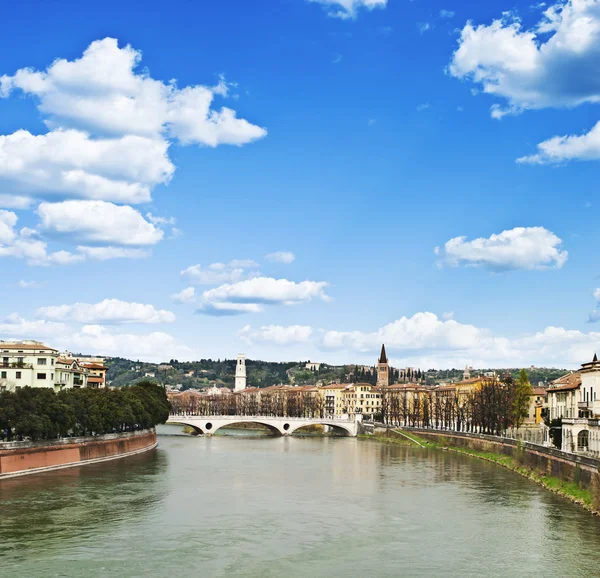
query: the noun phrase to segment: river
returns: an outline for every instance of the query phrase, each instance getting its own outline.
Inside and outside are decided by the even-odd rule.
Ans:
[[[158,449],[149,453],[105,463],[0,481],[0,577],[14,577],[261,577],[480,577],[599,577],[600,521],[577,507],[497,465],[446,452],[347,438],[255,438],[245,434],[212,438],[160,435]],[[162,427],[160,432],[176,432],[178,428]]]

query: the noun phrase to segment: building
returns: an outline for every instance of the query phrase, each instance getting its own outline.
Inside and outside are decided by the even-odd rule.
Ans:
[[[546,397],[547,389],[539,387],[534,387],[530,396],[528,415],[524,421],[524,425],[538,425],[543,423],[543,411],[546,405]]]
[[[104,364],[104,362],[81,362],[78,358],[78,361],[83,368],[87,369],[89,373],[88,380],[88,386],[102,389],[106,387],[106,373],[108,369]]]
[[[305,365],[305,369],[312,371],[319,371],[322,364],[320,363],[315,363],[308,361]]]
[[[344,395],[347,385],[339,384],[334,384],[330,385],[327,385],[320,388],[324,398],[324,416],[330,418],[340,418],[348,414],[348,408],[346,405],[346,399]]]
[[[238,354],[237,359],[236,365],[235,382],[235,391],[237,392],[246,389],[247,384],[246,367],[245,363],[246,359],[244,354]]]
[[[56,391],[68,388],[79,388],[88,386],[89,370],[76,360],[60,357],[58,351],[38,341],[27,340],[18,342],[12,342],[0,341],[0,391],[13,391],[18,388],[28,386],[50,388]]]
[[[567,374],[551,382],[546,393],[547,416],[551,420],[569,418],[575,418],[579,416],[579,409],[578,405],[579,397],[579,392],[582,381],[582,375],[580,371]]]
[[[382,345],[381,353],[378,361],[377,368],[377,387],[384,387],[389,385],[389,366],[387,356],[386,357],[385,345]]]
[[[595,354],[591,362],[583,363],[579,372],[580,378],[580,386],[577,390],[578,394],[575,401],[577,410],[573,415],[566,417],[562,420],[562,450],[574,453],[579,453],[595,457],[600,457],[600,400],[598,394],[600,390],[600,362]]]

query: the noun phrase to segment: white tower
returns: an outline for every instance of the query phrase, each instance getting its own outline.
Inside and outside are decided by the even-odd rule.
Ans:
[[[238,354],[237,358],[235,380],[235,391],[240,391],[246,389],[246,369],[245,362],[246,358],[244,354]]]

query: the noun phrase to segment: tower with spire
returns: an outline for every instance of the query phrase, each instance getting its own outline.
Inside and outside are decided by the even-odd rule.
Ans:
[[[381,354],[380,355],[377,366],[377,386],[380,387],[389,385],[389,367],[385,349],[385,345],[382,344]]]
[[[246,389],[246,367],[245,363],[246,359],[244,354],[238,354],[237,359],[236,365],[235,382],[235,391],[241,391]]]

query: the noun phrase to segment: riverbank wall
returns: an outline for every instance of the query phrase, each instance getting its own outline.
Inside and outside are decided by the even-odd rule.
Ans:
[[[591,489],[598,481],[598,476],[600,469],[600,460],[576,454],[570,454],[554,448],[547,447],[507,438],[477,434],[446,431],[436,431],[405,427],[401,430],[414,434],[420,438],[445,446],[506,455],[512,458],[518,463],[542,476],[550,476],[566,482],[577,483],[582,489]]]
[[[66,438],[59,440],[40,442],[14,442],[0,443],[0,480],[11,477],[94,463],[121,458],[148,451],[156,447],[156,433],[153,429],[140,431],[81,438]]]

